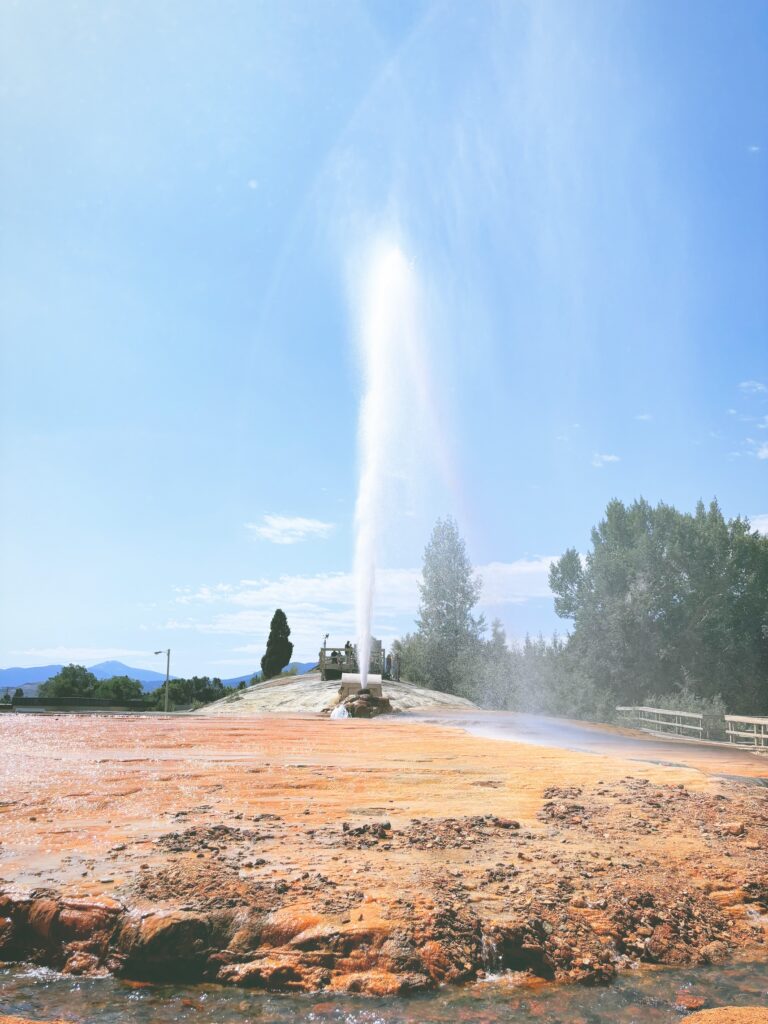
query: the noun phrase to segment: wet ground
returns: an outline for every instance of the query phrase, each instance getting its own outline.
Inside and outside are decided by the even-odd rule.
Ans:
[[[407,714],[407,720],[461,728],[476,736],[587,753],[622,757],[642,763],[684,767],[733,778],[749,778],[768,786],[768,757],[727,743],[709,743],[673,736],[661,737],[622,728],[520,713],[453,709],[431,709],[426,712],[415,711]]]
[[[723,968],[641,971],[626,974],[608,987],[582,987],[555,985],[522,987],[511,980],[491,981],[419,997],[355,1000],[254,994],[214,986],[183,988],[168,986],[133,987],[111,979],[71,979],[43,970],[19,969],[0,971],[0,1013],[16,1013],[39,1021],[58,1017],[81,1024],[173,1024],[190,1021],[199,1024],[384,1024],[529,1024],[671,1024],[682,1020],[687,1009],[731,1005],[768,1006],[768,981],[764,963],[744,963]]]
[[[763,777],[766,760],[736,750],[642,737],[561,722],[558,749],[550,722],[472,712],[433,714],[439,725],[402,717],[334,722],[312,716],[202,717],[7,716],[0,720],[0,959],[24,959],[82,975],[107,970],[135,979],[171,978],[183,967],[186,979],[297,992],[321,989],[331,1003],[347,991],[399,1000],[399,993],[470,982],[483,970],[524,970],[543,979],[600,981],[640,964],[707,965],[745,951],[762,960],[768,898],[768,791],[723,776]]]

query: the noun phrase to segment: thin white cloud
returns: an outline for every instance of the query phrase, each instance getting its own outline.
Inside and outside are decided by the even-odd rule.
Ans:
[[[122,660],[127,658],[149,660],[148,664],[152,664],[154,660],[152,652],[146,649],[102,648],[96,647],[59,646],[57,647],[45,647],[11,651],[11,655],[34,666],[43,662],[48,663],[65,664],[74,663],[90,665],[112,660]]]
[[[294,517],[265,514],[261,523],[246,523],[245,527],[257,536],[272,543],[283,545],[295,544],[313,537],[320,538],[327,537],[333,530],[334,524],[304,517]]]
[[[175,587],[174,590],[177,596],[175,601],[181,604],[204,603],[213,603],[224,599],[233,591],[233,586],[228,584],[218,584],[214,586],[209,586],[203,585],[195,590],[187,587]]]
[[[596,468],[601,469],[606,465],[612,463],[616,463],[620,461],[620,457],[614,454],[610,454],[594,453],[592,460],[592,465]]]
[[[336,640],[343,641],[355,634],[355,586],[352,574],[339,572],[304,576],[296,575],[264,580],[243,580],[236,584],[207,585],[177,593],[176,602],[188,609],[196,604],[202,609],[210,606],[212,594],[221,607],[212,617],[198,618],[191,614],[164,623],[162,629],[189,630],[204,634],[242,636],[246,643],[233,649],[233,653],[258,654],[263,651],[259,638],[267,636],[271,617],[276,607],[282,607],[288,616],[297,658],[309,657],[319,646],[326,631]],[[525,603],[530,600],[549,599],[548,574],[555,555],[506,562],[494,562],[476,568],[482,580],[481,609]],[[418,585],[421,572],[416,568],[380,570],[377,574],[375,634],[387,642],[412,627],[419,603]]]
[[[768,387],[762,382],[755,380],[748,380],[746,381],[740,382],[738,386],[741,391],[748,394],[753,394],[768,392]]]
[[[645,422],[653,420],[653,415],[649,413],[645,412],[646,413],[640,413],[635,415],[635,420]]]
[[[751,457],[755,457],[759,460],[768,460],[768,442],[760,442],[751,437],[744,438],[747,446],[745,454]]]
[[[532,599],[551,597],[548,581],[550,565],[556,560],[556,556],[545,556],[534,559],[521,559],[510,563],[492,562],[477,569],[483,583],[481,603],[486,606],[496,606],[504,604],[520,604]]]
[[[757,531],[763,535],[768,536],[768,513],[749,516],[749,518],[752,529]]]

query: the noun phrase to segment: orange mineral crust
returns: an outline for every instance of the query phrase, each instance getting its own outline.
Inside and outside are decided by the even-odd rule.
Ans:
[[[629,759],[620,750],[589,754],[475,737],[454,726],[393,719],[329,721],[318,716],[187,717],[47,716],[10,714],[0,718],[0,959],[43,962],[78,975],[111,971],[132,978],[210,980],[282,991],[318,990],[395,993],[472,979],[485,971],[510,969],[562,980],[601,980],[630,963],[706,963],[725,959],[741,948],[760,958],[768,898],[768,789],[709,773],[706,759],[689,752],[684,768]],[[766,763],[758,758],[740,775],[765,773]]]

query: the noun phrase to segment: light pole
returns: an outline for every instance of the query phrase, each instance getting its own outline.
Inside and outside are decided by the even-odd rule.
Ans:
[[[170,665],[170,659],[171,649],[159,650],[153,653],[157,655],[165,653],[167,657],[165,693],[164,709],[167,714],[169,707],[169,687]]]

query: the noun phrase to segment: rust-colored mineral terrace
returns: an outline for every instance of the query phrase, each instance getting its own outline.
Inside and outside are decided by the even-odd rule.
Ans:
[[[42,716],[16,714],[0,717],[0,959],[42,962],[75,973],[114,972],[137,979],[213,980],[274,990],[317,990],[395,993],[472,979],[483,972],[510,968],[544,978],[601,981],[629,963],[704,963],[724,960],[742,949],[761,957],[768,898],[768,790],[710,775],[706,759],[686,749],[687,768],[629,761],[617,751],[595,755],[474,737],[457,728],[390,719],[330,721],[312,716],[242,718]],[[737,774],[767,774],[768,761],[742,757]]]

